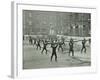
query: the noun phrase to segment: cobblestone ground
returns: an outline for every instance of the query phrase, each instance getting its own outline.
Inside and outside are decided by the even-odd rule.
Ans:
[[[90,66],[91,64],[91,54],[90,45],[88,44],[86,45],[87,51],[86,53],[82,52],[84,53],[81,53],[81,42],[75,43],[74,42],[74,47],[75,55],[73,57],[68,55],[68,44],[67,42],[65,46],[63,46],[64,50],[64,52],[60,51],[57,50],[58,61],[56,63],[53,57],[52,63],[50,60],[51,54],[51,49],[49,45],[48,44],[47,50],[48,48],[48,52],[49,53],[45,54],[45,50],[43,54],[41,54],[41,50],[37,50],[36,47],[37,46],[30,45],[26,40],[23,44],[23,68],[26,69],[33,69],[46,68],[50,68],[65,67],[75,67],[86,66]]]

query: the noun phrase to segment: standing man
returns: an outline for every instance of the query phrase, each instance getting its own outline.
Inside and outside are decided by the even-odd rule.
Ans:
[[[36,45],[36,38],[34,38],[34,41],[33,46]]]
[[[41,51],[40,39],[37,41],[37,51],[38,49],[39,47]]]
[[[83,41],[82,39],[82,45],[81,54],[84,49],[85,54],[86,52],[86,44],[85,46],[86,42],[85,37]]]
[[[56,43],[52,43],[51,46],[52,50],[51,61],[52,61],[53,56],[55,56],[55,60],[57,63],[57,56],[56,52],[57,44]]]
[[[60,42],[58,44],[58,52],[60,48],[61,49],[63,53],[63,47],[62,49],[63,44],[64,43]]]
[[[65,38],[62,37],[62,42],[65,47]]]
[[[23,40],[25,40],[24,34],[23,36]]]
[[[71,37],[69,44],[69,55],[70,57],[70,52],[72,52],[72,56],[74,56],[74,52],[73,45],[74,43],[72,38]]]
[[[47,44],[48,44],[46,40],[44,41],[43,42],[43,48],[41,52],[42,54],[45,49],[46,53],[47,55]]]
[[[31,36],[29,36],[29,43],[32,44],[33,44],[33,41]]]
[[[91,39],[89,39],[89,44],[91,44]]]

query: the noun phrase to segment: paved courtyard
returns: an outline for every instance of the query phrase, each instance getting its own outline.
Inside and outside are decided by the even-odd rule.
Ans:
[[[27,42],[29,41],[25,41],[23,44],[23,69],[33,69],[46,68],[50,68],[65,67],[75,67],[86,66],[90,66],[91,64],[91,54],[90,45],[87,44],[86,47],[87,48],[87,52],[85,53],[83,52],[82,54],[80,50],[81,50],[81,42],[79,43],[74,43],[74,49],[75,53],[73,57],[68,55],[68,48],[69,50],[68,45],[68,44],[67,42],[65,46],[63,46],[64,50],[62,53],[62,51],[58,51],[57,49],[57,53],[58,59],[57,57],[58,61],[56,63],[53,56],[53,59],[51,63],[50,59],[52,51],[51,47],[48,45],[47,47],[48,51],[46,55],[44,50],[43,54],[41,54],[41,50],[37,50],[36,47],[36,46],[31,45]]]

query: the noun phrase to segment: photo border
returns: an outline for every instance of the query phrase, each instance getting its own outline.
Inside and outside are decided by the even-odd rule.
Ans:
[[[11,20],[12,24],[12,50],[11,59],[12,57],[11,66],[11,75],[13,78],[24,77],[40,77],[47,76],[64,75],[70,74],[83,73],[89,73],[96,72],[97,63],[95,62],[97,62],[96,57],[97,59],[97,54],[95,53],[96,49],[95,48],[95,44],[94,44],[95,42],[94,37],[95,39],[95,35],[96,34],[92,33],[96,31],[95,27],[92,26],[96,26],[96,8],[79,7],[70,6],[66,6],[52,5],[48,5],[34,4],[20,3],[16,2],[12,2],[12,7],[11,5],[12,11],[12,19],[11,17],[12,21]],[[75,67],[57,68],[41,69],[35,69],[27,70],[23,70],[22,63],[22,53],[23,55],[22,50],[22,33],[23,35],[22,28],[23,24],[22,23],[22,10],[25,9],[34,10],[49,11],[53,11],[64,12],[62,11],[67,12],[76,12],[83,13],[83,12],[87,13],[91,13],[91,37],[92,41],[91,46],[91,66],[89,67]]]

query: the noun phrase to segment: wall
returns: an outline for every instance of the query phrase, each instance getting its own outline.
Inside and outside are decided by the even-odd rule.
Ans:
[[[0,12],[1,10],[0,15],[0,80],[13,80],[10,77],[10,71],[11,69],[10,70],[11,65],[10,67],[11,61],[10,62],[11,58],[11,0],[1,0],[0,5]],[[49,4],[57,4],[61,5],[59,4],[67,5],[71,4],[73,5],[88,6],[97,7],[97,10],[98,14],[97,12],[98,17],[97,18],[98,22],[98,26],[94,26],[96,30],[96,32],[93,32],[95,36],[94,39],[95,37],[95,45],[94,45],[96,48],[96,53],[99,53],[97,54],[98,58],[98,64],[97,73],[90,74],[86,73],[85,75],[85,73],[81,74],[65,75],[61,76],[56,76],[50,77],[46,76],[44,79],[44,77],[42,78],[24,79],[26,80],[100,80],[100,76],[99,78],[100,72],[100,68],[99,70],[100,65],[99,60],[100,62],[100,57],[99,59],[100,53],[99,49],[100,47],[100,36],[99,38],[100,30],[99,32],[100,28],[100,22],[99,24],[100,18],[100,4],[99,6],[100,1],[98,0],[32,0],[34,3],[38,3],[39,5],[39,3],[44,4],[48,3]],[[19,79],[22,80],[23,80],[23,79]],[[27,0],[29,1],[31,0],[29,0]]]

